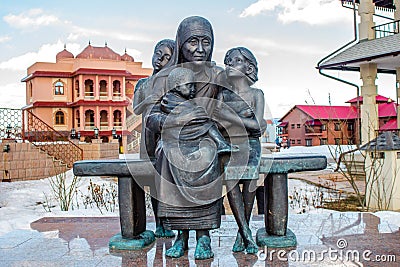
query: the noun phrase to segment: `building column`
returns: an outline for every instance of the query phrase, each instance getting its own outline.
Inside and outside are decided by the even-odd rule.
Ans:
[[[100,131],[101,126],[100,128],[100,115],[99,106],[96,106],[95,109],[95,119],[94,117],[95,124],[94,126],[98,128]]]
[[[107,91],[108,93],[108,100],[112,100],[112,96],[113,94],[112,92],[113,88],[112,84],[112,80],[111,76],[109,76],[108,83]]]
[[[400,20],[400,8],[396,8],[396,10],[394,12],[394,20]],[[396,7],[400,7],[400,0],[394,0],[394,4]],[[397,29],[397,32],[399,32],[399,29]]]
[[[369,39],[367,40],[375,39],[375,31],[371,28],[375,26],[375,24],[373,20],[373,15],[375,11],[375,6],[374,8],[373,0],[360,0],[360,3],[358,9],[358,13],[360,17],[359,30],[359,40]]]
[[[112,129],[113,127],[113,111],[112,106],[109,106],[109,112],[108,121],[109,129]]]
[[[360,67],[360,74],[363,84],[361,87],[361,95],[363,98],[363,102],[361,106],[361,144],[367,143],[375,138],[375,130],[379,130],[378,114],[378,110],[376,102],[377,91],[377,87],[375,82],[377,75],[377,65],[374,63],[370,63],[366,64],[362,64]]]
[[[125,84],[126,80],[125,77],[122,77],[121,91],[121,95],[122,99],[124,99],[125,101],[126,97],[126,88]]]
[[[84,99],[84,86],[83,79],[83,75],[79,75],[79,99]]]
[[[99,100],[100,98],[99,82],[99,78],[97,74],[95,77],[94,92],[94,98],[95,100]]]
[[[83,131],[85,128],[85,115],[84,111],[83,106],[80,106],[79,108],[80,122],[80,126],[78,130],[79,131]]]

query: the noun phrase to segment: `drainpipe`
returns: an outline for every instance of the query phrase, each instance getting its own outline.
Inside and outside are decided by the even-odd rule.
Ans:
[[[358,85],[350,82],[331,75],[322,72],[322,69],[320,68],[320,64],[328,58],[339,52],[343,50],[354,43],[358,40],[357,30],[356,17],[356,13],[355,0],[353,0],[353,26],[354,36],[353,40],[352,40],[336,50],[328,55],[322,59],[317,63],[317,67],[319,71],[319,74],[329,78],[346,84],[352,86],[356,88],[357,96],[357,108],[359,135],[359,141],[361,145],[361,113],[359,97],[360,95],[360,89]],[[343,7],[343,2],[342,5]]]

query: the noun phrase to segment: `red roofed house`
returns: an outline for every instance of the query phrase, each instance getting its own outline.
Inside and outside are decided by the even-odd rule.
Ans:
[[[357,102],[362,105],[362,98],[358,98],[347,101],[351,106],[331,106],[309,105],[296,105],[280,119],[280,123],[278,126],[280,130],[278,134],[284,142],[289,140],[291,146],[313,146],[331,144],[345,145],[350,144],[359,144],[359,111],[357,108]],[[397,104],[388,98],[379,95],[375,98],[378,104],[379,122],[380,130],[388,130],[397,129],[396,118],[396,110]]]
[[[65,49],[57,54],[55,63],[43,62],[37,62],[28,68],[26,77],[21,80],[26,83],[26,106],[22,109],[30,111],[54,129],[68,136],[73,128],[81,137],[81,141],[91,142],[94,135],[94,128],[99,129],[99,137],[104,142],[109,142],[113,137],[112,130],[116,131],[116,135],[122,136],[121,145],[126,146],[128,137],[133,129],[141,127],[127,121],[133,113],[131,106],[134,88],[138,80],[151,75],[152,69],[143,68],[141,62],[135,62],[133,58],[125,52],[122,56],[115,52],[106,45],[102,47],[94,47],[89,44],[77,57]],[[139,125],[141,120],[136,120]]]

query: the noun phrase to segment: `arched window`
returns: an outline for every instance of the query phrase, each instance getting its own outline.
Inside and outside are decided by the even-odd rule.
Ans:
[[[94,97],[94,93],[93,80],[89,79],[88,79],[84,81],[85,85],[85,97],[92,98]]]
[[[85,113],[85,128],[89,128],[90,129],[94,128],[95,124],[94,111],[92,110],[86,110]]]
[[[113,96],[116,97],[120,97],[121,95],[121,84],[119,80],[114,80],[113,83]]]
[[[29,98],[32,98],[33,96],[32,83],[31,80],[28,84],[28,90]]]
[[[102,110],[101,112],[100,110],[100,129],[107,129],[108,127],[108,112],[106,110]]]
[[[113,114],[114,115],[113,118],[114,126],[117,127],[121,127],[122,125],[122,114],[120,110],[115,110]]]
[[[75,80],[75,87],[76,93],[76,97],[79,97],[80,95],[79,91],[80,93],[79,86],[79,80]]]
[[[54,94],[57,95],[64,95],[64,83],[62,81],[58,80],[54,85]]]
[[[107,82],[105,80],[101,80],[99,84],[100,88],[100,97],[105,98],[106,98],[108,94],[107,93]]]
[[[64,125],[65,123],[65,119],[64,112],[60,111],[57,111],[55,115],[55,125]]]
[[[79,129],[80,126],[80,113],[78,109],[76,112],[76,124]]]

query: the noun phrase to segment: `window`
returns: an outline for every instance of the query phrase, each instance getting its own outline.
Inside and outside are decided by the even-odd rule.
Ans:
[[[341,139],[342,138],[336,138],[334,139],[335,141],[335,145],[341,145],[342,144]]]
[[[297,144],[301,144],[301,139],[298,139],[297,142]]]
[[[54,94],[57,95],[64,95],[64,83],[59,80],[60,81],[57,81],[54,85]]]
[[[295,128],[295,124],[291,124],[291,129],[294,129]]]
[[[64,113],[61,111],[57,111],[55,115],[55,125],[64,125],[65,123]]]
[[[297,124],[297,128],[301,128],[301,125],[299,124]]]
[[[107,97],[108,93],[107,92],[107,82],[105,80],[101,80],[99,84],[100,88],[100,97]]]
[[[336,131],[340,131],[341,130],[340,123],[335,123],[334,126],[334,130]]]
[[[326,131],[326,124],[322,124],[321,129],[322,131]]]
[[[292,139],[291,142],[291,144],[295,144],[295,139]]]
[[[348,123],[347,128],[348,131],[353,131],[354,129],[354,124],[352,123]]]
[[[79,80],[75,80],[75,84],[76,96],[79,97],[80,96],[79,89]]]
[[[89,79],[87,79],[87,81],[86,79],[84,83],[85,85],[85,89],[84,96],[87,98],[92,98],[94,97],[94,93],[93,80]]]
[[[122,125],[122,114],[120,110],[115,110],[113,114],[114,115],[113,118],[114,126],[117,127],[121,127]]]
[[[33,97],[32,86],[32,82],[29,82],[28,85],[28,90],[29,98],[32,98]]]
[[[320,145],[327,145],[327,138],[321,138],[320,141]]]
[[[113,83],[113,96],[115,97],[117,97],[121,96],[121,85],[120,81],[116,80],[114,80]]]
[[[305,139],[306,146],[312,146],[312,139]]]

